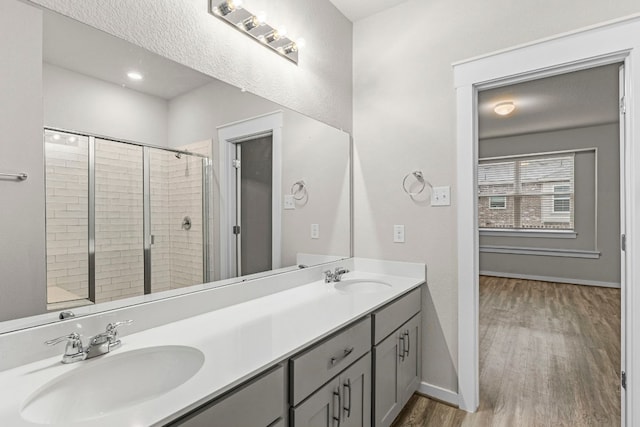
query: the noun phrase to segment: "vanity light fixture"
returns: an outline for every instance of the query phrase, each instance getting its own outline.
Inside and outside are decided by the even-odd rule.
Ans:
[[[501,102],[495,105],[494,110],[495,113],[501,116],[505,116],[511,114],[515,109],[515,104],[511,101],[507,101],[505,102]]]
[[[286,29],[281,26],[277,28],[266,23],[266,13],[261,11],[256,15],[243,8],[241,0],[209,0],[209,12],[214,16],[235,27],[235,28],[296,64],[298,63],[298,51],[302,45],[302,41],[299,43],[288,37]]]

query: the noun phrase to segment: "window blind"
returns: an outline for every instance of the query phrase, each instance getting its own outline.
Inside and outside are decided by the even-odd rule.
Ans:
[[[492,160],[480,160],[478,168],[478,211],[479,227],[485,229],[538,230],[574,230],[574,167],[575,153],[564,154],[504,157]]]

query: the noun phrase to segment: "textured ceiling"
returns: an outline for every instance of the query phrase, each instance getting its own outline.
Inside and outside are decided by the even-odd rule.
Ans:
[[[330,0],[348,19],[354,22],[372,15],[402,3],[407,0]]]
[[[211,81],[210,77],[167,59],[106,33],[55,13],[49,12],[44,14],[44,38],[43,55],[44,61],[63,68],[165,99],[170,99],[201,86]],[[144,80],[137,82],[129,81],[127,73],[134,70],[143,74]]]
[[[586,126],[616,122],[618,118],[618,64],[610,65],[507,86],[480,92],[478,97],[479,109],[479,135],[482,139]],[[498,116],[493,110],[496,104],[505,101],[513,101],[516,107],[515,111],[507,116]]]

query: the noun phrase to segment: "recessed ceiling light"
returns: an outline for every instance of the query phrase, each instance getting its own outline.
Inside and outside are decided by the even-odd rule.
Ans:
[[[140,73],[136,71],[131,71],[127,73],[127,77],[131,80],[135,81],[139,81],[143,79],[143,75]]]
[[[515,106],[513,102],[509,101],[505,102],[503,102],[496,104],[494,108],[494,112],[499,115],[504,116],[511,114],[515,109]]]

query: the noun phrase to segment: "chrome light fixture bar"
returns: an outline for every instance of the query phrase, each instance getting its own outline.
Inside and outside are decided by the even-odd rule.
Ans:
[[[280,55],[296,64],[298,63],[298,57],[299,43],[292,40],[276,28],[271,26],[258,17],[242,7],[242,0],[227,0],[220,2],[220,0],[209,0],[209,13],[227,23]]]

